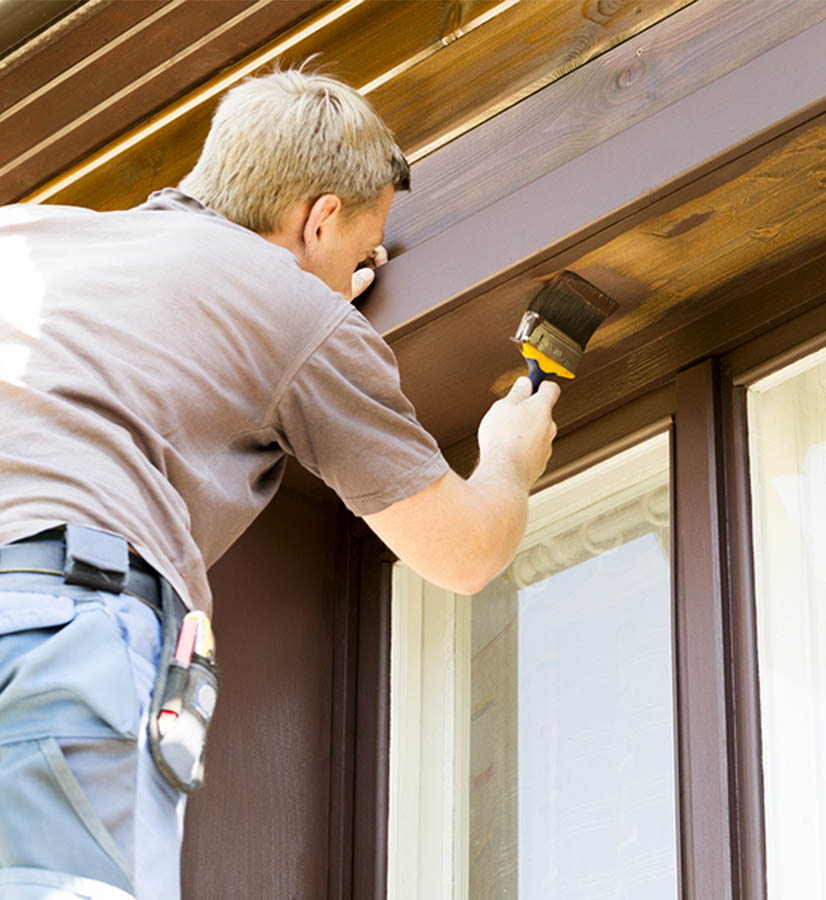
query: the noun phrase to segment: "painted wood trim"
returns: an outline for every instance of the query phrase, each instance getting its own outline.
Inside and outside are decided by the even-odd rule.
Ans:
[[[749,385],[776,370],[794,362],[826,346],[826,303],[813,309],[785,323],[754,340],[731,351],[726,358],[727,369],[734,384],[740,386]]]
[[[722,477],[719,438],[719,380],[714,362],[707,360],[677,377],[677,404],[673,442],[676,538],[676,658],[677,662],[680,825],[683,897],[687,900],[732,900],[732,851],[727,718],[728,700],[726,674],[728,665],[723,574],[727,566],[722,521]]]
[[[359,619],[358,623],[356,720],[354,751],[353,856],[350,900],[383,900],[386,892],[387,870],[387,817],[389,790],[390,688],[390,647],[392,570],[395,559],[373,535],[359,541],[358,559],[359,577]]]
[[[736,900],[767,900],[765,819],[762,760],[761,712],[759,685],[756,599],[753,552],[752,511],[746,396],[746,388],[733,384],[723,361],[723,406],[726,495],[726,541],[729,557],[728,576],[732,692],[734,699],[730,713],[733,757],[731,761],[733,826],[734,894]]]
[[[372,324],[391,341],[519,274],[613,227],[627,228],[632,216],[650,214],[651,204],[811,118],[826,109],[826,58],[821,50],[826,43],[826,22],[821,22],[678,100],[528,184],[471,215],[390,261],[362,307]],[[686,14],[690,9],[647,32],[653,42],[657,31]],[[637,97],[639,111],[646,109],[646,96]],[[544,91],[561,90],[558,83]],[[619,56],[613,61],[621,72]]]
[[[330,810],[328,843],[329,865],[327,900],[352,900],[354,810],[355,796],[355,743],[358,690],[357,674],[358,626],[359,611],[358,550],[353,539],[354,518],[331,493],[329,498],[335,502],[338,513],[336,554],[332,593],[332,622],[333,640],[330,759]]]
[[[467,900],[469,810],[467,786],[469,782],[470,664],[470,599],[431,585],[403,564],[394,567],[392,609],[391,784],[389,830],[389,866],[387,892],[388,900]]]

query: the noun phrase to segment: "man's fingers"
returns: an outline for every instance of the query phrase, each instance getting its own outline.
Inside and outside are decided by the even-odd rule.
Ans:
[[[373,270],[365,267],[356,270],[352,276],[352,297],[356,298],[373,282],[375,275]]]
[[[378,245],[373,252],[372,257],[373,266],[378,267],[387,263],[388,259],[388,253],[383,245]]]
[[[543,398],[547,397],[550,406],[553,407],[561,394],[561,388],[557,383],[546,379],[539,386],[538,393],[542,394]]]
[[[532,392],[532,384],[530,380],[527,376],[520,376],[513,384],[507,396],[508,399],[514,402],[521,402],[531,396]]]

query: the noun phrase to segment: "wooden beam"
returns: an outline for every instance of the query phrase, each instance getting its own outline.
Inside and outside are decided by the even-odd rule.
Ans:
[[[468,133],[413,167],[413,193],[397,197],[387,226],[387,243],[405,253],[430,237],[578,157],[607,140],[755,58],[826,17],[826,7],[812,3],[754,2],[750,0],[706,0],[696,3],[640,34],[632,41],[496,117],[485,126]],[[549,218],[557,214],[555,204],[548,209]],[[411,104],[411,112],[419,112],[422,104]],[[614,165],[624,165],[621,159],[615,158]]]
[[[417,160],[498,113],[641,32],[694,0],[622,0],[607,5],[597,1],[543,3],[505,0],[496,6],[497,15],[471,33],[464,34],[460,44],[419,61],[400,77],[390,79],[380,85],[362,88],[390,125],[410,160]]]
[[[826,44],[826,22],[821,21],[685,96],[648,116],[650,84],[635,92],[624,122],[630,127],[595,145],[582,147],[580,155],[452,225],[389,262],[363,309],[376,327],[392,340],[518,274],[626,220],[707,172],[799,124],[826,107],[826,58],[821,50]],[[580,88],[578,103],[582,109],[600,108],[599,97],[626,72],[629,48],[623,46],[542,91],[552,109],[554,95],[564,91],[567,99],[572,83]],[[717,49],[713,16],[709,17],[706,30],[690,34],[684,50],[702,70],[707,48]],[[695,9],[691,7],[646,33],[652,47],[665,28],[671,36],[674,26]],[[549,143],[555,140],[553,125],[546,129],[532,116],[522,123],[522,135],[538,129]],[[441,190],[449,203],[452,181],[447,177]],[[717,16],[724,16],[726,4],[713,3]],[[487,172],[495,171],[493,159],[486,162]],[[740,46],[733,34],[731,46]]]
[[[326,6],[310,18],[133,131],[26,198],[42,202],[74,203],[102,209],[122,208],[139,202],[153,189],[177,183],[195,161],[220,94],[247,75],[279,59],[282,64],[296,63],[319,51],[333,72],[362,90],[400,136],[403,148],[416,154],[435,147],[591,59],[690,2],[686,0],[621,0],[607,4],[593,0],[562,0],[553,4],[502,0],[459,0],[447,4],[434,0],[351,0]]]

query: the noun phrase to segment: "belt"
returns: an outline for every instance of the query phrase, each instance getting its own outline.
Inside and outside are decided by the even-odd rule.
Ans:
[[[67,557],[63,528],[55,528],[10,544],[0,545],[0,575],[16,573],[32,573],[58,577],[65,583],[81,584],[95,589],[131,595],[153,609],[157,616],[162,619],[161,576],[138,556],[128,552],[128,570],[123,581],[115,587],[108,587],[93,577],[88,580],[66,577]],[[173,589],[172,593],[176,602],[176,616],[180,622],[186,612],[184,605]]]

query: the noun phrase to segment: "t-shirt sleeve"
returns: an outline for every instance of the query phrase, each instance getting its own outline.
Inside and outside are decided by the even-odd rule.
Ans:
[[[276,430],[283,448],[333,489],[356,516],[373,514],[400,500],[413,496],[445,474],[449,468],[434,438],[418,423],[413,406],[401,391],[397,364],[390,347],[355,308],[310,354],[287,385],[276,404]]]

